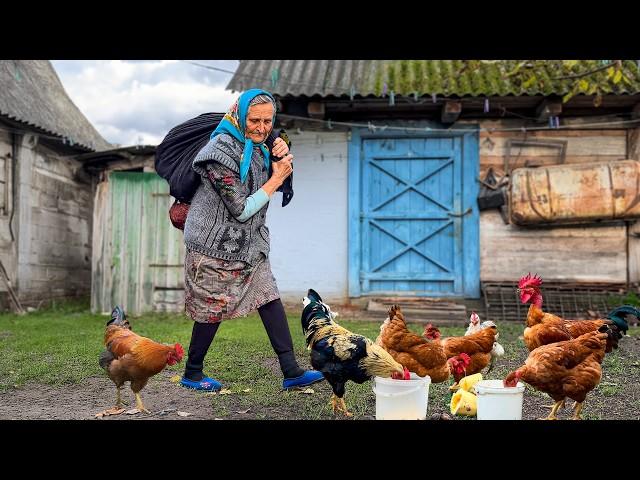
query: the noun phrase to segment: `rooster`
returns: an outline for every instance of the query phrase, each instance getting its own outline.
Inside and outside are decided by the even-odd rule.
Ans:
[[[442,344],[435,342],[431,342],[417,334],[410,331],[407,326],[402,311],[398,305],[394,305],[389,308],[388,317],[381,327],[380,334],[375,342],[384,348],[398,362],[411,371],[422,377],[429,376],[432,383],[440,383],[446,381],[452,373],[455,379],[462,378],[465,374],[465,370],[471,360],[465,353],[448,359]]]
[[[303,301],[304,308],[301,317],[302,329],[306,339],[306,344],[311,353],[311,366],[321,372],[331,386],[333,393],[331,401],[334,415],[338,409],[346,416],[353,416],[347,409],[344,399],[346,382],[350,380],[360,384],[376,376],[406,380],[410,378],[409,371],[393,359],[389,353],[366,337],[353,333],[334,322],[335,315],[314,290],[310,289]]]
[[[168,365],[173,365],[181,361],[184,354],[182,346],[178,343],[172,346],[161,344],[133,332],[127,319],[124,311],[120,306],[116,306],[113,310],[105,332],[104,342],[106,349],[100,354],[99,363],[117,387],[116,408],[120,408],[122,404],[121,395],[121,389],[126,381],[130,381],[131,390],[135,393],[137,409],[142,412],[151,413],[145,408],[139,393],[145,386],[150,378],[160,372]]]
[[[575,400],[573,419],[580,419],[580,414],[587,394],[597,386],[600,381],[602,372],[601,366],[610,337],[616,334],[611,328],[609,324],[603,324],[596,330],[588,332],[573,339],[541,346],[531,351],[524,365],[507,375],[503,382],[505,387],[515,387],[520,379],[527,383],[536,389],[551,396],[555,403],[546,419],[551,420],[557,419],[557,411],[564,406],[566,397]]]
[[[628,329],[628,324],[626,317],[630,315],[640,317],[640,311],[631,305],[622,305],[612,310],[605,319],[589,320],[565,320],[557,316],[542,311],[543,297],[540,288],[542,280],[539,276],[528,274],[520,279],[516,291],[520,296],[521,303],[525,304],[531,302],[526,321],[526,326],[523,337],[527,348],[531,351],[540,346],[560,341],[570,340],[588,332],[597,330],[606,323],[613,332],[607,339],[606,354],[618,348],[618,341]]]

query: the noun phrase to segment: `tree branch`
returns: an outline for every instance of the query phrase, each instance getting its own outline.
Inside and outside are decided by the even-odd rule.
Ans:
[[[585,77],[603,70],[605,70],[621,61],[615,61],[604,65],[592,70],[582,73],[565,76],[557,77],[553,77],[552,80],[575,79]]]

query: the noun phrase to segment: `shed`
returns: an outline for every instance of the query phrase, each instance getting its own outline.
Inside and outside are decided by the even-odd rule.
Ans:
[[[0,65],[0,261],[4,267],[8,281],[22,305],[37,307],[58,300],[89,295],[91,279],[92,180],[75,156],[79,154],[111,148],[69,98],[49,61],[36,60],[1,60]],[[9,299],[7,283],[0,277],[0,308],[16,307]]]

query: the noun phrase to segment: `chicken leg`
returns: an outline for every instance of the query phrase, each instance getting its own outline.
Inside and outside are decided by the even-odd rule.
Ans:
[[[152,413],[144,407],[141,397],[139,393],[135,393],[136,402],[136,406],[139,411],[146,413]]]
[[[122,387],[117,387],[116,406],[117,408],[121,408],[123,404],[124,405],[128,405],[128,402],[122,400],[121,396],[121,392],[123,387],[121,386]]]
[[[345,398],[341,398],[337,397],[334,393],[331,400],[334,415],[335,415],[337,410],[338,411],[343,412],[344,416],[350,417],[354,415],[350,412],[348,412],[344,399]]]
[[[564,399],[561,401],[561,405],[557,408],[559,409],[562,408],[565,408],[566,404],[566,399]],[[543,405],[544,408],[548,408],[552,409],[554,408],[556,404],[552,404],[554,405]]]
[[[563,405],[565,400],[564,399],[555,403],[551,409],[549,416],[545,418],[541,418],[541,420],[557,420],[557,418],[556,414],[559,408]]]
[[[575,403],[574,416],[571,418],[574,420],[581,420],[580,414],[583,407],[583,402],[579,403],[577,402]]]

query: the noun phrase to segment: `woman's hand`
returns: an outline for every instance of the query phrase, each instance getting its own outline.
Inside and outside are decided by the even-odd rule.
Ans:
[[[291,174],[293,170],[292,164],[293,154],[287,154],[283,159],[277,162],[272,162],[273,170],[273,177],[276,177],[279,181],[281,183]]]
[[[289,148],[286,142],[281,138],[279,137],[275,139],[273,145],[272,154],[276,157],[281,158],[285,156],[289,152]]]
[[[292,163],[293,155],[288,153],[282,160],[272,163],[273,172],[271,177],[262,187],[269,196],[270,197],[281,186],[284,181],[293,171]]]

